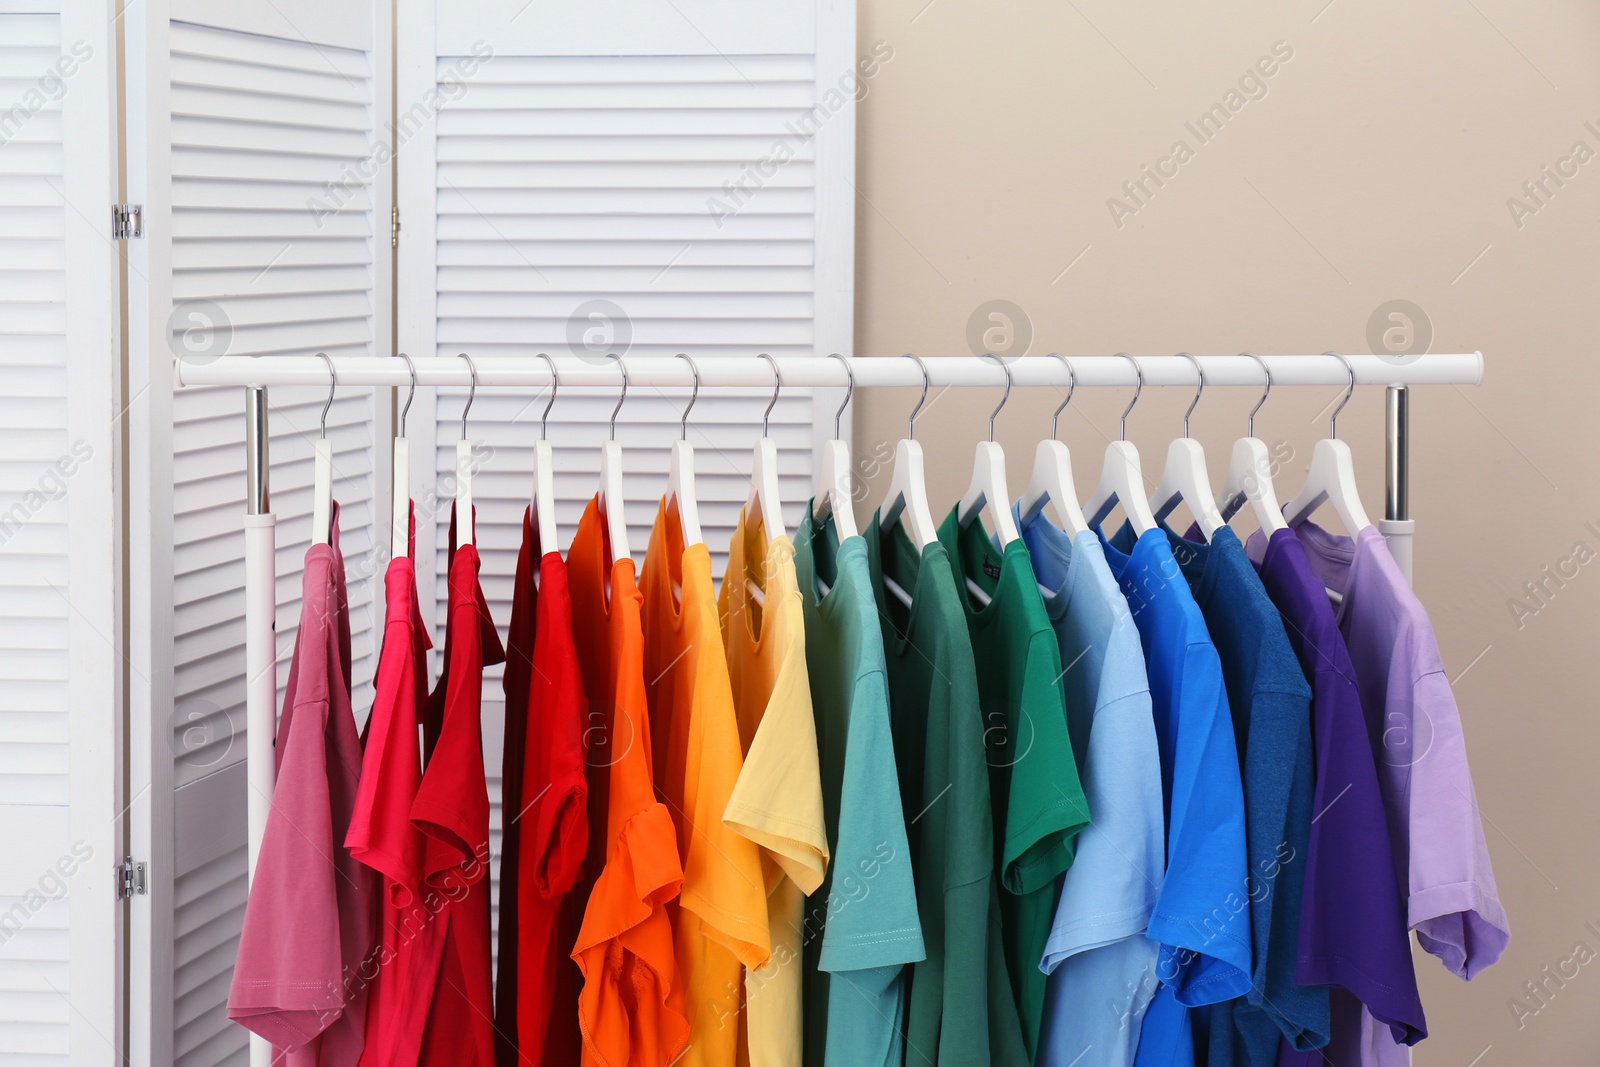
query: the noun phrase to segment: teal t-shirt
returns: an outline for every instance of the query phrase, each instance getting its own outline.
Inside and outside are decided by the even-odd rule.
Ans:
[[[1027,547],[1020,537],[999,551],[978,520],[961,528],[954,508],[940,526],[939,538],[948,553],[977,662],[982,664],[979,680],[1001,887],[1002,942],[1012,1004],[1025,1052],[1023,1063],[1031,1064],[1037,1052],[1047,981],[1039,967],[1053,922],[1060,877],[1072,865],[1076,835],[1089,823],[1089,808],[1081,787],[1066,718],[1059,647],[1037,585]],[[1006,1020],[991,1018],[993,1062],[1014,1062],[1015,1050],[1000,1029]]]
[[[816,525],[809,506],[794,539],[796,571],[804,609],[806,657],[817,736],[826,824],[832,859],[825,880],[807,902],[803,933],[805,976],[805,1064],[862,1067],[898,1067],[905,1062],[904,1034],[899,1022],[905,1013],[911,964],[926,958],[890,724],[887,665],[864,541],[859,535],[839,543],[832,520]]]
[[[926,958],[913,965],[905,1031],[907,1067],[968,1067],[990,1063],[990,990],[1002,990],[1017,1051],[1022,1053],[999,941],[1000,915],[995,873],[994,836],[975,660],[945,549],[939,542],[918,549],[899,525],[883,529],[875,516],[865,533],[871,582],[881,624],[889,678],[891,722],[902,806],[906,816]]]

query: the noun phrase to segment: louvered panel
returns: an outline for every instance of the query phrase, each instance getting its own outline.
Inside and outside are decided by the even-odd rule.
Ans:
[[[0,635],[0,676],[21,686],[18,697],[0,699],[0,804],[67,804],[67,705],[66,630],[68,625],[65,484],[51,465],[68,452],[66,345],[65,208],[61,198],[63,145],[60,103],[40,90],[39,80],[59,58],[60,24],[56,15],[0,15],[0,99],[20,102],[20,108],[0,112],[0,276],[0,378],[7,384],[0,405]]]
[[[64,899],[51,899],[37,893],[19,897],[0,896],[0,1063],[42,1067],[67,1064],[70,1008],[66,995],[70,992],[68,957],[68,902]]]
[[[212,351],[267,357],[290,354],[371,355],[378,349],[374,257],[386,254],[387,219],[376,218],[370,177],[375,133],[372,64],[362,51],[175,22],[170,36],[173,353],[194,357]],[[243,758],[245,721],[243,545],[244,461],[239,390],[185,388],[174,393],[172,442],[174,707],[169,729],[174,761],[173,1063],[201,1065],[247,1062],[247,1032],[226,1020],[226,1000],[246,898]],[[354,703],[363,712],[371,704],[381,589],[373,496],[377,472],[373,436],[380,411],[371,389],[341,388],[327,414],[351,603]],[[313,455],[326,389],[305,387],[270,391],[271,505],[276,514],[278,683],[281,696],[298,627],[302,562],[310,537]]]

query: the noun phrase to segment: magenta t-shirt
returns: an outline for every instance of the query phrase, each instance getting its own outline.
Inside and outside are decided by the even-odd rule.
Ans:
[[[354,859],[343,844],[351,821],[362,754],[350,700],[350,632],[342,556],[338,550],[338,506],[334,506],[330,545],[312,545],[305,558],[301,617],[275,747],[277,780],[249,898],[229,998],[229,1017],[288,1053],[287,1067],[354,1067],[362,1052],[366,1000],[365,985],[354,979],[375,938],[375,883],[372,870]]]
[[[1469,979],[1500,958],[1509,941],[1508,921],[1497,892],[1469,769],[1460,717],[1428,615],[1397,567],[1376,527],[1363,528],[1353,541],[1306,521],[1295,528],[1314,571],[1327,587],[1343,596],[1336,615],[1348,649],[1376,762],[1397,870],[1406,883],[1408,921],[1423,948],[1461,978]],[[1364,1014],[1362,1063],[1405,1063],[1407,1054],[1385,1027]]]

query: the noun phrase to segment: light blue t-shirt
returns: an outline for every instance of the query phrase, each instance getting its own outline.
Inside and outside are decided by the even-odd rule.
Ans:
[[[1069,732],[1093,821],[1078,837],[1076,861],[1064,876],[1053,925],[1040,968],[1049,975],[1038,1063],[1050,1067],[1090,1064],[1125,1067],[1132,1063],[1143,1018],[1156,988],[1157,943],[1144,936],[1161,887],[1166,862],[1161,767],[1140,635],[1094,531],[1072,537],[1040,517],[1024,528],[1016,515],[1060,647]]]
[[[1139,630],[1146,659],[1167,812],[1167,869],[1147,934],[1161,945],[1156,973],[1162,984],[1145,1016],[1136,1063],[1143,1067],[1193,1063],[1187,1008],[1224,1001],[1246,993],[1251,983],[1252,953],[1244,806],[1237,747],[1218,654],[1165,533],[1156,528],[1135,539],[1126,524],[1103,549]]]
[[[903,1024],[909,993],[910,965],[926,958],[891,729],[885,652],[864,538],[856,535],[840,543],[831,518],[817,525],[809,505],[795,538],[795,565],[803,602],[807,658],[831,858],[825,882],[808,898],[803,926],[806,1012],[805,1063],[827,1067],[898,1067],[906,1061]]]

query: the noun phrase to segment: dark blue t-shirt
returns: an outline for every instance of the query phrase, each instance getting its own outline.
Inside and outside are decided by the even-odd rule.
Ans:
[[[1302,1050],[1326,1045],[1330,1035],[1327,989],[1296,985],[1295,966],[1314,786],[1310,712],[1311,691],[1280,617],[1236,534],[1223,526],[1208,545],[1169,533],[1170,547],[1191,588],[1220,657],[1243,782],[1249,871],[1242,887],[1249,899],[1253,954],[1251,989],[1241,997],[1212,1007],[1198,1024],[1197,1042],[1209,1048],[1208,1062],[1215,1067],[1274,1067],[1281,1036]]]

